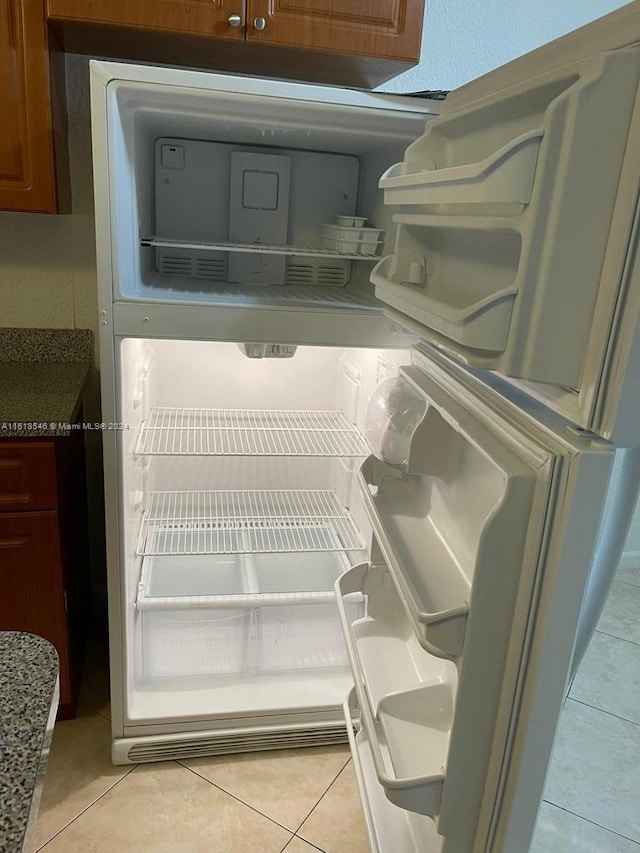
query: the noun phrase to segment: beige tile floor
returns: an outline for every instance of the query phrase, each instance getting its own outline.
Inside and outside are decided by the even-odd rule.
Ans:
[[[106,644],[99,633],[89,645],[78,719],[56,725],[33,849],[53,853],[281,853],[366,853],[369,849],[347,746],[282,751],[115,767],[110,762],[109,702],[106,674]],[[638,570],[618,574],[600,623],[565,705],[531,853],[640,853],[640,574]]]

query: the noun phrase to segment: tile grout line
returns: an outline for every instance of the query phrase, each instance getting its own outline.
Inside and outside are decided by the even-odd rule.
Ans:
[[[626,718],[605,709],[600,708],[582,700],[576,698],[569,695],[567,698],[575,702],[584,706],[608,715],[625,722],[635,725],[640,725],[640,722]]]
[[[300,831],[304,824],[318,807],[324,798],[351,760],[351,756],[349,756],[345,763],[330,784],[319,798],[316,803],[295,831],[296,835]],[[305,841],[307,840],[303,836],[299,836]]]
[[[192,768],[185,765],[178,759],[174,759],[177,764],[195,775],[200,779],[206,782],[217,789],[271,822],[288,832],[295,834],[295,831],[277,821],[273,818],[233,794],[199,773]],[[292,840],[290,839],[287,845]]]
[[[640,848],[640,842],[616,831],[604,825],[594,821],[555,803],[549,800],[543,799],[544,802],[560,810],[570,814],[577,818],[602,829],[639,846]]]
[[[632,645],[640,645],[640,643],[635,642],[634,640],[630,640],[626,638],[621,638],[603,631],[600,629],[595,629],[594,634],[599,634],[616,639],[622,642],[628,643]],[[585,655],[586,658],[586,652]]]
[[[87,806],[52,836],[42,845],[36,849],[35,853],[39,853],[43,850],[56,838],[91,808],[107,794],[111,791],[134,771],[139,765],[135,764],[112,785],[108,788]]]
[[[615,582],[623,584],[627,586],[631,586],[636,588],[640,588],[638,584],[631,583],[628,581],[623,580],[617,577],[616,577],[613,582]]]
[[[600,633],[610,637],[630,643],[637,646],[640,645],[640,643],[629,639],[625,637],[621,637],[617,635],[604,631],[601,629],[597,629],[598,633]]]

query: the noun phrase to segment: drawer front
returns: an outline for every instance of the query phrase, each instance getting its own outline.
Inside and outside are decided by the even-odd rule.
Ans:
[[[55,446],[53,442],[2,442],[0,446],[0,512],[9,511],[25,511],[47,509],[55,509],[57,505],[55,454]]]

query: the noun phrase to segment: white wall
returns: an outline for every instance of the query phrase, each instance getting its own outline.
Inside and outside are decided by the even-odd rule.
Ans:
[[[453,89],[505,63],[624,5],[620,0],[426,0],[421,58],[420,65],[380,87],[387,91],[406,92],[427,89]]]

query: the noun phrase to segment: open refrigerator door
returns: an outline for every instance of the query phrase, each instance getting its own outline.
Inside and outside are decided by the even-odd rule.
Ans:
[[[372,530],[371,560],[347,571],[335,585],[355,688],[344,708],[373,851],[437,852],[526,849],[534,825],[556,724],[564,697],[590,564],[613,456],[613,447],[603,440],[576,432],[570,423],[534,407],[516,406],[448,359],[431,352],[400,371],[398,378],[380,388],[370,414],[372,455],[360,466],[359,487]],[[353,596],[365,598],[365,614],[355,619],[346,609]],[[513,837],[519,844],[501,846],[496,839]]]

